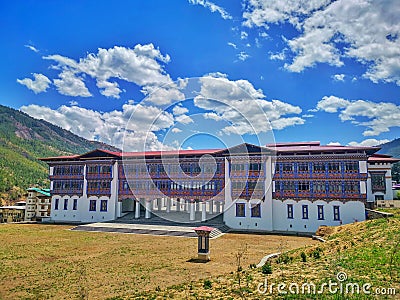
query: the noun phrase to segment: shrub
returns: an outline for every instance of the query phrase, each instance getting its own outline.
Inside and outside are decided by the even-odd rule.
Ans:
[[[305,253],[306,252],[301,252],[301,258],[302,262],[306,262],[307,261],[307,257]]]
[[[289,263],[294,259],[287,254],[288,253],[284,253],[278,257],[277,262],[280,263],[288,264]]]
[[[270,263],[268,262],[266,262],[262,267],[262,273],[265,274],[272,274],[272,267]]]
[[[205,279],[203,285],[204,289],[211,289],[212,287],[212,283],[209,279]]]

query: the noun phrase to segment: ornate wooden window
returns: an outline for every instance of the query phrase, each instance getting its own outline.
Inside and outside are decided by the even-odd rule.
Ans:
[[[289,219],[293,219],[293,204],[287,204],[287,218]]]
[[[236,206],[236,217],[245,217],[245,205],[247,204],[241,203],[237,203]]]

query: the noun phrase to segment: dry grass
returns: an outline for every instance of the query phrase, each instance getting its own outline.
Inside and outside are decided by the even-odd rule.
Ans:
[[[212,261],[205,264],[187,262],[192,258],[196,258],[197,240],[179,237],[160,237],[141,235],[69,231],[70,226],[6,224],[0,226],[0,299],[41,299],[45,298],[66,299],[100,299],[124,297],[141,294],[146,295],[149,290],[158,291],[172,285],[184,286],[188,283],[236,271],[236,253],[247,244],[247,250],[242,263],[247,269],[249,264],[258,263],[263,256],[270,253],[316,244],[310,238],[261,235],[227,234],[210,242]]]

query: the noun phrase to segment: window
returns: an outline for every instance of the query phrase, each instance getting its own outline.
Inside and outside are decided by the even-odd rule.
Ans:
[[[304,191],[302,192],[306,191],[310,191],[310,185],[308,181],[300,181],[298,184],[298,189],[300,192]]]
[[[108,211],[107,210],[108,201],[106,200],[101,200],[101,204],[100,211],[104,212]]]
[[[338,206],[333,206],[333,209],[334,221],[340,221],[340,210],[339,212],[340,207]]]
[[[322,205],[318,205],[317,208],[318,216],[318,220],[324,220],[324,206]]]
[[[358,170],[358,166],[359,166],[358,162],[345,162],[344,167],[346,172],[357,172]]]
[[[330,182],[329,185],[329,192],[332,193],[341,193],[342,191],[342,186],[341,182]]]
[[[308,163],[299,163],[298,167],[298,171],[301,172],[308,172],[309,170],[309,168]]]
[[[256,205],[252,205],[251,210],[251,217],[261,217],[261,204],[254,204]]]
[[[283,172],[292,172],[293,170],[293,164],[291,163],[284,163],[283,166]]]
[[[313,192],[316,193],[325,193],[326,189],[326,185],[325,182],[314,182],[313,185]]]
[[[384,172],[381,172],[377,173],[371,173],[371,180],[372,192],[379,191],[385,191],[386,189],[385,178],[385,174]]]
[[[293,219],[293,204],[287,204],[287,218],[289,219]]]
[[[338,162],[329,162],[328,165],[328,170],[329,172],[333,172],[336,173],[340,171],[340,163]]]
[[[308,219],[308,205],[302,205],[302,218],[304,219]]]
[[[68,199],[64,199],[64,205],[63,209],[66,210],[68,209]]]
[[[74,199],[73,202],[73,210],[77,210],[77,205],[78,199]]]
[[[350,193],[358,193],[359,189],[359,183],[357,182],[345,182],[344,188],[345,192]]]
[[[245,204],[243,203],[237,203],[236,206],[236,217],[245,217]]]
[[[90,204],[89,211],[96,211],[96,200],[90,200]]]
[[[231,166],[231,170],[234,171],[244,171],[244,164],[232,164]]]
[[[317,173],[325,172],[326,169],[325,164],[326,163],[320,162],[316,162],[314,163],[313,164],[313,171]]]
[[[284,181],[283,184],[283,190],[286,192],[294,192],[295,190],[295,183],[292,181]]]
[[[260,171],[261,169],[261,163],[250,163],[249,170],[252,171]]]
[[[375,199],[376,201],[379,200],[384,200],[384,195],[375,195]]]
[[[55,202],[54,209],[57,210],[59,209],[59,199],[57,199],[59,198],[55,199]]]

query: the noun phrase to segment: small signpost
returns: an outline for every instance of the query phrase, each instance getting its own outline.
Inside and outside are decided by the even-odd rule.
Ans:
[[[210,234],[214,229],[213,227],[203,226],[194,229],[198,236],[198,259],[202,261],[208,261],[210,260],[209,247],[209,242]]]

